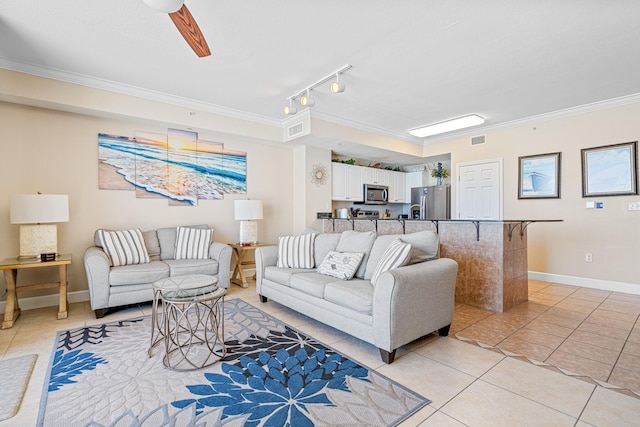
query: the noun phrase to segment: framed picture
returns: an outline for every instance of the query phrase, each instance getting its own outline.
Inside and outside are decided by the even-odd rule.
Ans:
[[[638,195],[636,165],[637,153],[637,141],[591,148],[581,150],[582,158],[582,181],[583,197],[629,195]]]
[[[560,198],[560,175],[561,153],[552,153],[519,157],[518,191],[518,199],[529,199]]]

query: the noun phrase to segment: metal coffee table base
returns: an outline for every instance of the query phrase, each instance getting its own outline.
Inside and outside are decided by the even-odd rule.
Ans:
[[[200,369],[214,364],[226,355],[226,348],[224,344],[224,289],[220,288],[211,293],[198,296],[187,302],[181,298],[173,299],[163,298],[163,329],[165,348],[165,355],[163,359],[163,364],[170,369],[179,370],[187,370]]]

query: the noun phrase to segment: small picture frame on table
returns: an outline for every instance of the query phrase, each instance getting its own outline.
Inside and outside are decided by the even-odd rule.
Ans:
[[[543,199],[560,198],[560,176],[561,152],[524,156],[519,157],[518,190],[518,199]]]

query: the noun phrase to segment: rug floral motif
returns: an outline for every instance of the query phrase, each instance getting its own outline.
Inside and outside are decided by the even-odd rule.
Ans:
[[[38,419],[38,426],[301,426],[328,425],[355,426],[396,425],[430,401],[348,358],[239,299],[225,300],[225,341],[227,355],[212,366],[194,371],[183,372],[166,369],[162,362],[164,351],[162,343],[154,348],[150,358],[147,351],[150,343],[151,316],[58,332],[44,388]]]

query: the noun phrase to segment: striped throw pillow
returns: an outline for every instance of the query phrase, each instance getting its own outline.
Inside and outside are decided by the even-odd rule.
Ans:
[[[373,273],[371,280],[372,285],[375,286],[378,279],[381,274],[389,270],[406,265],[410,258],[411,254],[411,245],[402,241],[402,240],[396,237],[391,243],[384,253]]]
[[[287,236],[279,237],[278,246],[278,254],[277,267],[286,268],[313,268],[315,264],[314,257],[314,243],[316,234],[314,233],[295,236]]]
[[[129,230],[112,231],[102,230],[98,230],[97,233],[100,245],[110,259],[111,266],[117,266],[139,264],[147,263],[150,261],[143,237],[140,229],[133,229]]]
[[[212,240],[213,230],[209,229],[205,229],[185,227],[178,226],[177,229],[176,241],[174,255],[174,259],[178,260],[183,259],[205,259],[209,258],[209,250]]]

